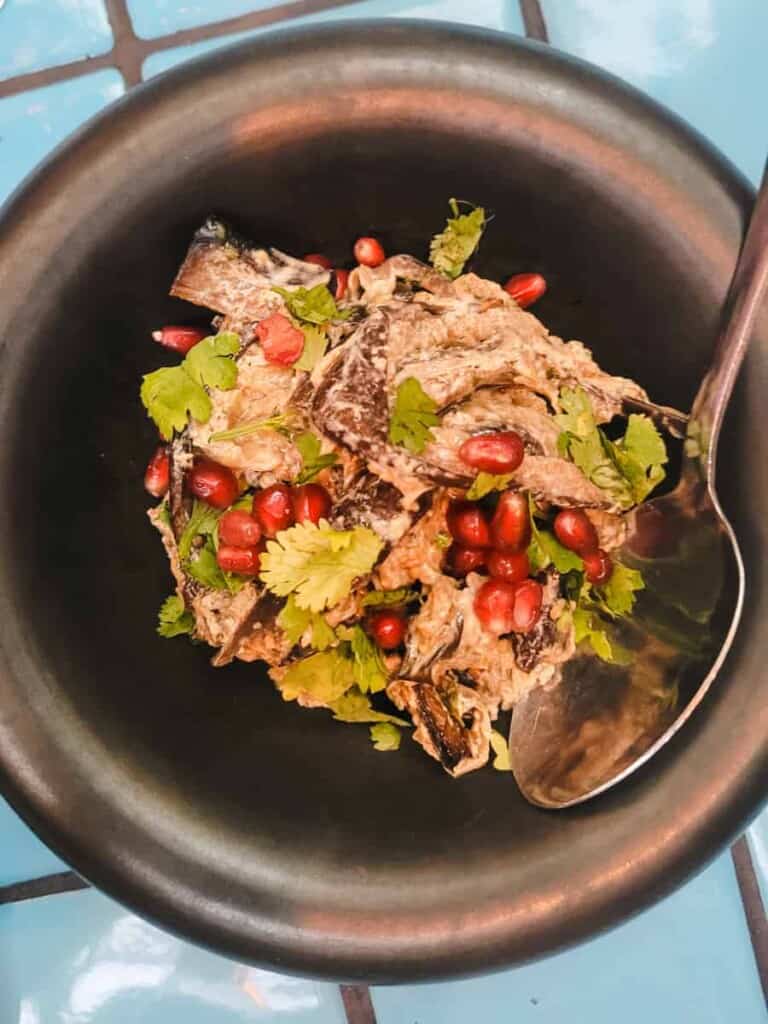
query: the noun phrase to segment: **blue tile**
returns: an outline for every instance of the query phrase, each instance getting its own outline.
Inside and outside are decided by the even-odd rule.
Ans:
[[[616,1024],[647,1024],[654,1020],[667,1024],[765,1024],[765,1007],[730,856],[726,853],[700,876],[658,906],[608,934],[565,953],[516,970],[481,979],[424,986],[400,986],[373,990],[378,1024],[463,1024],[471,1020],[487,1024]]]
[[[768,809],[766,809],[756,820],[747,832],[746,836],[756,874],[761,890],[764,905],[768,915]]]
[[[684,117],[726,153],[755,183],[759,180],[766,153],[765,98],[768,93],[768,62],[765,58],[765,45],[768,38],[768,4],[754,0],[687,0],[678,4],[657,0],[543,0],[543,8],[552,44],[591,61],[630,81]]]
[[[518,3],[514,0],[478,0],[469,8],[464,0],[443,0],[437,3],[415,3],[411,0],[367,0],[361,3],[347,5],[316,14],[279,23],[280,27],[378,17],[427,18],[457,22],[495,29],[515,34],[524,34]],[[144,62],[143,77],[149,78],[181,62],[232,42],[275,29],[271,26],[159,52],[152,55]]]
[[[0,8],[0,80],[105,53],[112,49],[113,39],[103,0],[7,0]]]
[[[216,4],[207,0],[128,0],[128,6],[136,33],[144,38],[152,38],[195,26],[204,25],[245,14],[278,6],[283,0],[262,0],[258,2],[251,0],[217,0]]]
[[[0,907],[0,1020],[5,1024],[250,1024],[343,1024],[345,1018],[338,989],[333,985],[285,977],[268,971],[246,967],[196,948],[151,926],[94,891],[49,897]]]
[[[108,103],[123,93],[123,80],[116,70],[106,69],[98,72],[53,85],[19,94],[0,100],[0,201],[4,200],[10,192],[31,169],[61,140],[88,118]]]
[[[67,866],[40,842],[11,809],[5,801],[0,798],[0,886],[22,881],[65,870]]]

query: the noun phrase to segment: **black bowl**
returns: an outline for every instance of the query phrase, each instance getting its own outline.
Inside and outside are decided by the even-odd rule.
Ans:
[[[467,973],[535,957],[607,927],[659,898],[704,864],[745,824],[767,792],[768,710],[764,649],[768,636],[768,593],[761,579],[767,544],[768,446],[763,410],[768,364],[768,330],[755,339],[723,442],[722,492],[744,545],[751,583],[746,616],[721,679],[690,726],[638,776],[592,804],[566,813],[546,813],[525,804],[508,775],[488,770],[452,782],[410,742],[398,755],[373,752],[366,731],[282,702],[259,666],[241,664],[214,673],[205,650],[154,636],[156,608],[171,588],[165,558],[143,512],[142,472],[154,435],[138,401],[139,376],[168,359],[148,340],[151,328],[194,312],[165,295],[191,233],[210,210],[232,218],[252,237],[294,252],[321,250],[344,262],[357,233],[379,234],[388,249],[423,253],[452,196],[475,200],[495,212],[477,268],[494,279],[533,268],[546,274],[550,290],[536,311],[557,335],[586,339],[608,370],[638,378],[659,401],[687,408],[709,356],[721,304],[753,196],[733,169],[679,121],[613,79],[546,49],[475,30],[391,22],[270,35],[196,62],[138,89],[75,136],[17,194],[2,218],[1,406],[0,749],[4,793],[40,836],[98,887],[162,926],[235,957],[304,973],[381,981]]]

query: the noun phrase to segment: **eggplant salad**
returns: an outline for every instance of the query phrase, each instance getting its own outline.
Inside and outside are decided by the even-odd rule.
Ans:
[[[533,688],[557,686],[564,666],[578,651],[620,665],[632,658],[620,635],[644,582],[641,572],[622,561],[621,549],[637,509],[664,478],[668,456],[662,434],[679,413],[653,404],[637,382],[603,372],[583,343],[554,337],[528,309],[547,289],[539,273],[518,273],[503,285],[465,271],[487,224],[484,209],[451,201],[447,224],[429,245],[429,263],[405,254],[387,256],[375,237],[356,240],[353,269],[334,268],[321,253],[295,258],[276,249],[254,247],[222,222],[212,218],[195,234],[170,293],[213,313],[212,328],[165,325],[152,338],[179,358],[142,378],[141,400],[162,439],[145,472],[145,489],[159,501],[148,513],[168,556],[176,590],[160,608],[158,631],[163,638],[184,635],[215,648],[212,664],[264,661],[281,697],[348,723],[367,723],[376,750],[397,750],[404,730],[453,777],[484,766],[509,768],[507,741],[493,725]]]

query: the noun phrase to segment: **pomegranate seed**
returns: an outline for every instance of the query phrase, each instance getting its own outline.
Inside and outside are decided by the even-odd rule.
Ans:
[[[613,563],[608,553],[599,548],[596,552],[588,553],[583,557],[586,578],[591,583],[597,585],[603,584],[611,577],[613,570]]]
[[[493,474],[511,473],[518,468],[524,458],[524,445],[519,435],[513,431],[479,434],[469,438],[459,448],[459,457],[468,465],[478,470]]]
[[[193,327],[173,325],[163,326],[160,330],[153,331],[152,338],[163,346],[184,355],[211,332],[207,330]]]
[[[302,258],[304,262],[316,265],[328,270],[332,270],[332,263],[326,256],[320,253],[309,253]]]
[[[518,552],[504,552],[494,551],[488,556],[487,563],[488,569],[492,577],[505,580],[510,583],[517,583],[528,577],[530,573],[530,566],[527,552],[523,550]]]
[[[370,267],[376,267],[383,263],[386,258],[384,250],[379,241],[372,237],[361,237],[355,242],[353,251],[355,259],[359,264]]]
[[[514,585],[514,594],[512,612],[512,632],[525,633],[530,631],[538,621],[541,614],[543,591],[541,584],[532,579],[526,579]]]
[[[238,547],[226,545],[221,545],[218,549],[216,557],[217,563],[223,571],[253,576],[258,573],[260,565],[260,557],[263,550],[263,545],[248,547]]]
[[[228,468],[211,460],[202,458],[196,461],[188,477],[188,485],[191,492],[195,497],[217,509],[225,509],[235,501],[239,492],[238,482],[233,472]]]
[[[447,525],[453,539],[463,546],[471,548],[481,548],[490,546],[491,540],[489,526],[483,510],[477,504],[466,501],[451,502],[447,515]]]
[[[276,484],[255,493],[253,498],[252,513],[267,538],[274,538],[277,533],[292,526],[295,520],[293,511],[291,489],[285,484]]]
[[[392,650],[400,646],[404,641],[407,628],[407,621],[395,612],[387,610],[382,610],[372,615],[368,623],[370,631],[377,645],[383,650]]]
[[[273,313],[260,322],[256,330],[256,334],[261,344],[266,361],[273,364],[285,366],[290,366],[301,356],[304,345],[304,336],[301,330],[294,326],[290,319],[281,313]]]
[[[566,509],[559,512],[554,521],[554,531],[557,538],[563,546],[582,556],[596,552],[598,548],[598,537],[594,526],[582,509]]]
[[[511,632],[513,623],[513,613],[515,586],[504,580],[491,579],[481,585],[475,596],[473,604],[474,610],[483,628],[487,631],[497,636]]]
[[[347,291],[349,275],[349,271],[345,269],[337,269],[334,271],[335,277],[335,294],[334,296],[336,301],[343,299]]]
[[[170,461],[168,452],[165,446],[159,446],[147,465],[144,477],[144,485],[147,492],[157,498],[163,497],[167,492],[169,487],[170,467]]]
[[[521,308],[526,308],[538,300],[546,292],[547,286],[545,278],[537,273],[524,273],[510,277],[503,287],[506,292],[514,299]]]
[[[506,491],[500,497],[490,527],[492,545],[499,552],[515,552],[527,548],[531,534],[529,505],[527,498],[518,492]]]
[[[254,547],[261,539],[261,529],[258,523],[247,511],[240,509],[232,509],[221,516],[218,525],[218,534],[220,542],[224,545],[231,547],[243,548]]]
[[[446,561],[448,568],[456,575],[462,577],[473,571],[477,571],[485,565],[487,550],[463,546],[454,542],[447,552]]]
[[[293,488],[292,503],[295,519],[297,523],[310,522],[316,524],[322,519],[327,519],[332,506],[332,498],[326,489],[317,483],[309,483]]]

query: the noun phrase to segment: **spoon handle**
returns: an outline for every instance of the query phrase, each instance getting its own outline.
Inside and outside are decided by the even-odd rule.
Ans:
[[[724,308],[723,326],[716,345],[712,364],[695,398],[689,423],[686,454],[695,460],[709,482],[714,481],[717,439],[728,403],[768,286],[768,165],[767,161],[746,235],[743,242]]]

